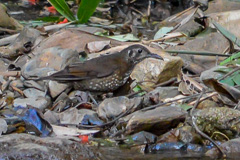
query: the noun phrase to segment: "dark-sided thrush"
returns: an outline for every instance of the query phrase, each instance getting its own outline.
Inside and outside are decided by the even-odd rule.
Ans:
[[[70,65],[66,67],[62,70],[55,73],[49,76],[40,78],[37,80],[51,80],[66,83],[72,83],[75,89],[100,92],[108,92],[113,91],[125,84],[134,68],[136,64],[137,64],[146,58],[150,57],[155,58],[162,59],[162,57],[156,54],[151,53],[147,48],[139,44],[135,44],[128,47],[119,52],[114,53],[101,56],[82,62],[75,63]]]

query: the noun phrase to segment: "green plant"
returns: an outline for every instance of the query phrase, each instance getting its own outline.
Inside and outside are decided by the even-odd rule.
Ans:
[[[75,21],[79,23],[86,23],[91,16],[94,12],[96,8],[100,2],[102,0],[81,0],[81,1],[78,8],[77,15],[77,20],[73,13],[70,9],[68,5],[65,0],[47,0],[54,6],[58,12],[70,21]]]

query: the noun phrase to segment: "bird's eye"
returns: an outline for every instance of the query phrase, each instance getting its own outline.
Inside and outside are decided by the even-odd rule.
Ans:
[[[138,49],[138,53],[142,53],[142,49]]]
[[[133,51],[131,50],[128,51],[129,57],[132,57],[133,55]]]

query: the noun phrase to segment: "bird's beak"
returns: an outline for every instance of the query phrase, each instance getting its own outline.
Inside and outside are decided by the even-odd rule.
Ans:
[[[163,60],[163,58],[157,54],[151,53],[148,55],[148,57],[153,58],[159,59]]]

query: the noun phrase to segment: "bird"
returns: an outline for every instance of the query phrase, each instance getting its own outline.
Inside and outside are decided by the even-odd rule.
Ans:
[[[125,84],[133,70],[136,65],[143,60],[150,57],[159,59],[164,60],[161,56],[150,52],[145,46],[138,44],[133,45],[129,46],[122,50],[114,53],[110,54],[103,55],[83,62],[79,62],[71,64],[67,66],[62,70],[45,77],[38,78],[38,80],[51,80],[56,81],[62,83],[68,83],[73,84],[74,88],[84,91],[101,92],[110,92],[115,90]]]

